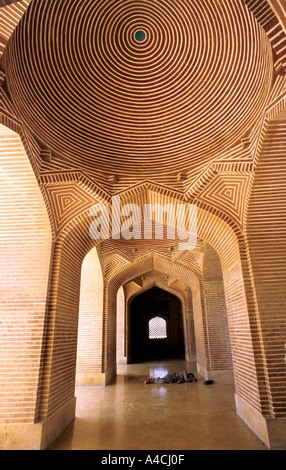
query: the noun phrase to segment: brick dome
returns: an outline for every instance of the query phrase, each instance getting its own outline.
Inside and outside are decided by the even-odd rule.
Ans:
[[[10,95],[20,117],[41,143],[53,151],[59,161],[92,173],[99,167],[108,173],[126,177],[133,175],[147,178],[172,171],[175,164],[177,171],[185,170],[198,174],[222,152],[234,146],[261,117],[272,81],[272,52],[264,31],[242,1],[188,0],[164,2],[157,0],[131,1],[97,0],[59,0],[55,3],[42,1],[33,2],[15,32],[7,48],[9,63],[7,78]]]

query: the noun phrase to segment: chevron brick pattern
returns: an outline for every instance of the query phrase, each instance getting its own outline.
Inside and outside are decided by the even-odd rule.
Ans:
[[[31,1],[32,0],[23,0],[16,2],[10,2],[6,0],[1,0],[0,5],[0,59],[2,56],[6,45],[9,39],[17,25],[21,19]]]

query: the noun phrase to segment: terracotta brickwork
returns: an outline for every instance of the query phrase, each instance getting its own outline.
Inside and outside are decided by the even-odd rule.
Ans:
[[[261,150],[249,205],[247,224],[248,242],[257,302],[261,320],[261,324],[265,353],[265,365],[267,380],[267,387],[263,392],[269,396],[271,415],[275,417],[285,417],[286,413],[285,400],[286,387],[285,340],[285,289],[286,285],[285,260],[286,245],[284,225],[285,221],[286,167],[285,163],[286,143],[286,116],[285,112],[275,117],[269,124]]]
[[[93,374],[101,373],[102,365],[102,330],[103,308],[103,284],[101,268],[96,248],[93,248],[86,256],[82,264],[81,283],[79,310],[78,341],[77,346],[77,381],[79,385],[84,377],[91,378]]]
[[[34,423],[38,416],[39,397],[39,387],[41,382],[47,299],[52,239],[49,221],[44,201],[24,148],[19,136],[0,124],[1,193],[0,214],[1,221],[0,232],[1,267],[0,272],[1,323],[0,348],[1,352],[0,375],[1,384],[0,423]]]
[[[130,303],[138,295],[155,286],[179,297],[182,307],[186,359],[196,360],[199,373],[205,377],[234,377],[237,411],[269,446],[282,446],[286,413],[285,376],[285,196],[286,50],[285,9],[282,2],[274,0],[183,0],[179,2],[142,1],[140,14],[133,2],[81,1],[58,0],[57,4],[43,0],[24,0],[1,7],[0,51],[1,115],[1,175],[0,236],[1,250],[0,423],[17,425],[39,423],[48,426],[44,443],[55,437],[72,417],[76,382],[98,380],[106,386],[115,375],[117,362],[128,361]],[[100,204],[101,223],[98,231],[110,223],[115,196],[120,199],[119,210],[134,203],[142,216],[146,204],[173,207],[162,217],[163,235],[161,239],[144,237],[140,217],[128,229],[143,236],[129,239],[109,225],[107,237],[91,237],[90,227],[99,215],[89,211],[96,204]],[[192,204],[197,208],[196,243],[192,250],[179,250],[179,233],[172,239],[167,237],[168,230],[186,222],[187,214],[176,217],[178,206]],[[136,40],[137,19],[147,34],[142,44]],[[111,16],[110,5],[116,3],[118,10]],[[152,229],[158,219],[151,213]]]
[[[85,257],[92,247],[90,239],[86,240],[87,244],[79,245],[78,241],[81,237],[80,227],[67,237],[64,244],[59,241],[55,246],[51,271],[51,283],[49,295],[49,309],[44,367],[45,372],[42,386],[40,407],[41,419],[46,419],[51,416],[60,408],[69,402],[74,395],[76,368],[76,357],[78,330],[78,318],[80,295],[80,286],[82,263]],[[89,227],[84,226],[83,231]]]
[[[122,287],[118,290],[117,297],[117,302],[116,306],[117,314],[117,335],[116,339],[117,351],[117,358],[116,360],[117,364],[123,363],[124,365],[127,361],[126,354],[127,347],[126,342],[126,304],[125,299],[124,288]]]

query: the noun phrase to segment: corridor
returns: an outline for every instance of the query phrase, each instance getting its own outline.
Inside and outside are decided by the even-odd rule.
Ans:
[[[197,374],[195,364],[188,364],[183,360],[171,360],[167,361],[153,362],[117,366],[117,381],[106,387],[100,386],[76,387],[77,404],[75,421],[52,443],[48,450],[243,450],[269,450],[235,413],[234,384],[220,383],[206,386],[202,377]],[[194,372],[197,379],[196,383],[177,385],[144,385],[145,379],[150,376],[163,377],[167,372],[178,371],[185,369]]]

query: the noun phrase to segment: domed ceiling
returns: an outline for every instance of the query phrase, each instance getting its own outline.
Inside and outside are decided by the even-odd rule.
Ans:
[[[94,174],[98,168],[110,174],[121,176],[135,175],[141,178],[152,178],[155,174],[164,175],[171,171],[192,171],[197,173],[221,153],[235,145],[262,115],[272,81],[272,52],[264,31],[241,0],[119,0],[63,0],[51,1],[39,0],[32,3],[7,46],[7,82],[10,95],[19,116],[41,143],[52,150],[60,161]]]

